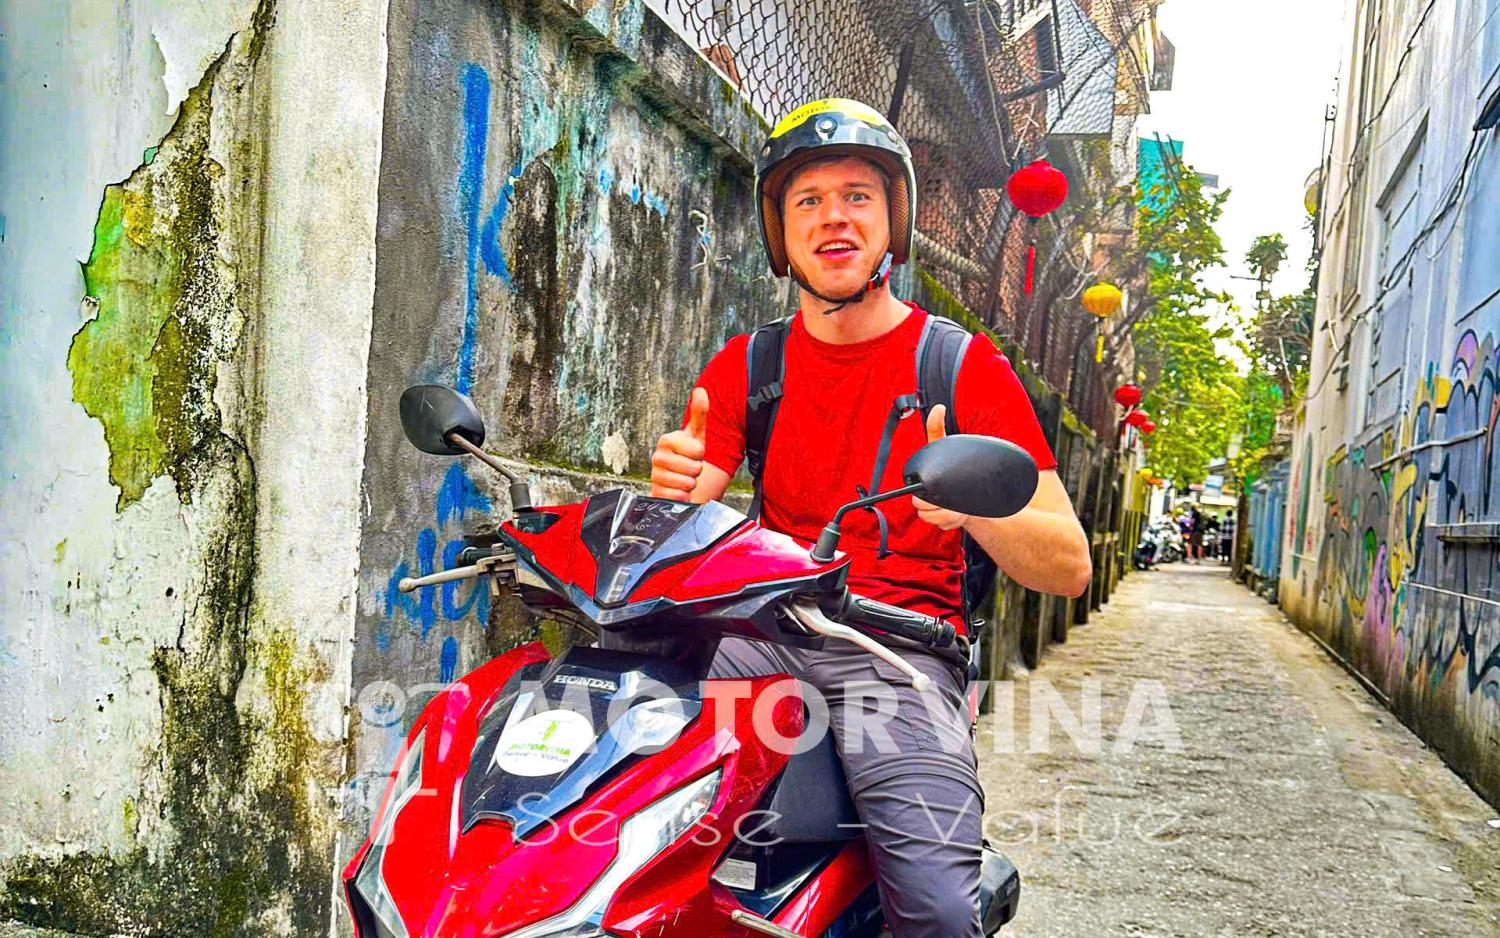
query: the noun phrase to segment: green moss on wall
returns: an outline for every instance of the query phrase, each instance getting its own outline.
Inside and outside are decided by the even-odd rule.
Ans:
[[[158,681],[161,736],[148,756],[140,794],[118,806],[126,833],[124,850],[54,854],[54,844],[6,861],[1,869],[0,921],[12,919],[77,933],[152,936],[261,936],[278,933],[317,934],[327,929],[333,817],[329,805],[312,803],[332,775],[308,723],[304,689],[327,677],[305,662],[290,629],[274,629],[254,613],[256,472],[248,450],[227,432],[213,398],[219,368],[239,364],[239,338],[250,305],[236,284],[251,284],[259,220],[241,203],[239,179],[256,179],[253,162],[237,167],[233,186],[208,151],[215,94],[238,115],[275,5],[264,0],[252,21],[253,41],[229,47],[188,96],[171,131],[124,182],[105,188],[83,277],[95,314],[74,336],[67,355],[75,400],[102,425],[119,511],[131,506],[160,476],[169,476],[198,523],[193,547],[203,584],[187,605],[176,643],[155,649],[150,663]],[[230,140],[236,158],[256,159],[255,150]]]
[[[204,438],[218,433],[219,419],[213,400],[217,360],[211,336],[223,328],[222,318],[239,316],[230,291],[217,272],[218,223],[215,214],[214,178],[221,170],[208,156],[208,78],[183,103],[178,121],[150,163],[139,167],[126,182],[106,187],[95,226],[93,247],[83,270],[85,293],[98,313],[75,334],[68,356],[74,399],[102,424],[108,449],[111,481],[119,488],[118,510],[140,499],[155,478],[167,473],[175,480],[180,498],[190,500]]]
[[[935,278],[925,271],[918,269],[916,274],[921,290],[921,304],[932,313],[951,319],[973,333],[986,335],[998,345],[1002,344],[1000,338],[971,312],[950,292],[939,283]]]
[[[252,466],[242,452],[230,479],[223,524],[206,552],[209,574],[189,640],[183,646],[158,649],[153,658],[162,707],[162,734],[154,762],[163,796],[157,809],[174,837],[159,853],[138,845],[123,855],[81,853],[63,857],[22,857],[7,864],[0,917],[87,934],[127,933],[144,936],[260,936],[268,933],[261,916],[290,919],[293,934],[317,934],[326,920],[329,857],[323,830],[330,822],[325,808],[308,802],[321,750],[307,723],[305,688],[326,676],[299,662],[294,639],[286,632],[255,641],[252,610],[254,495]],[[265,712],[247,717],[236,703],[245,676],[253,671],[262,677],[254,697],[264,700]],[[128,834],[132,839],[139,808],[133,800],[123,806]]]

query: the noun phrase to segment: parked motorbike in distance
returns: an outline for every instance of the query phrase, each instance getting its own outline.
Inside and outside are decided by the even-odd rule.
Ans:
[[[1150,569],[1158,564],[1182,561],[1185,556],[1185,549],[1180,531],[1175,523],[1169,519],[1158,519],[1144,530],[1133,554],[1133,562],[1136,569],[1145,570]]]
[[[1133,567],[1137,570],[1149,570],[1156,564],[1159,547],[1158,538],[1150,526],[1144,528],[1132,555]]]
[[[1186,557],[1186,546],[1180,529],[1176,523],[1170,519],[1165,519],[1157,523],[1158,533],[1161,539],[1160,562],[1167,563],[1173,563],[1181,561]]]
[[[719,502],[692,505],[613,489],[576,504],[532,508],[527,483],[483,449],[484,426],[471,400],[447,388],[419,385],[401,397],[401,422],[410,441],[425,453],[475,456],[507,477],[516,514],[491,537],[464,549],[455,568],[400,583],[404,592],[462,579],[486,578],[492,591],[517,595],[531,611],[600,636],[600,647],[575,647],[556,659],[535,642],[484,663],[436,695],[413,723],[369,835],[343,872],[345,896],[358,938],[483,935],[522,938],[761,935],[875,938],[883,926],[873,872],[831,736],[789,754],[759,733],[754,713],[766,714],[781,740],[799,739],[807,713],[785,675],[751,679],[749,697],[727,698],[705,677],[721,636],[816,648],[833,639],[882,658],[920,689],[929,681],[896,650],[905,642],[940,648],[963,642],[950,623],[853,594],[846,587],[849,559],[837,549],[843,515],[888,498],[915,495],[952,510],[989,518],[1013,514],[1029,502],[1037,483],[1036,466],[1024,450],[999,440],[961,434],[928,443],[905,464],[903,486],[840,507],[811,549]],[[984,847],[980,916],[986,936],[1011,919],[1019,899],[1019,875],[1007,858]]]

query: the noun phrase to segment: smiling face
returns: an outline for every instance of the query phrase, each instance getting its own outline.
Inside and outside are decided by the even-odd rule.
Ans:
[[[788,261],[818,293],[834,298],[859,292],[882,261],[890,243],[887,178],[874,164],[854,156],[813,163],[793,175],[782,197],[782,219]]]

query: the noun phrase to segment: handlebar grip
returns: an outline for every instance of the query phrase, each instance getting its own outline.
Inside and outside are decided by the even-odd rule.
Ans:
[[[952,644],[956,636],[956,629],[952,624],[938,618],[917,613],[852,593],[846,593],[838,618],[844,622],[866,626],[923,644],[941,648]]]

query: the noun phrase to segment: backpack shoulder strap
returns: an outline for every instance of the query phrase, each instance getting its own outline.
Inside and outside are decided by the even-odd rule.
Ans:
[[[958,375],[973,336],[959,324],[944,317],[929,315],[916,350],[918,385],[924,416],[940,403],[945,406],[945,429],[949,435],[961,433],[954,404]],[[988,598],[995,581],[997,566],[979,544],[966,534],[963,539],[965,566],[962,592],[969,637],[974,638],[984,626]]]
[[[954,404],[955,390],[959,371],[972,338],[971,334],[957,323],[944,317],[929,314],[917,346],[916,359],[918,386],[924,417],[939,403],[946,407],[945,427],[948,434],[960,433]]]
[[[748,513],[751,518],[759,517],[762,498],[762,481],[769,442],[783,390],[785,347],[790,328],[790,316],[761,326],[751,336],[747,346],[747,383],[745,419],[745,450],[747,467],[752,479],[754,493]]]

